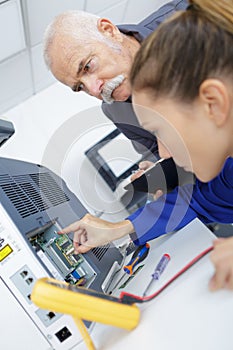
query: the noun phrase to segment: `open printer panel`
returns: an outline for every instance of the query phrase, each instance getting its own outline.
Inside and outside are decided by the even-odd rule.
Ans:
[[[105,292],[103,286],[106,278],[114,262],[121,263],[122,256],[117,248],[111,244],[96,248],[83,255],[74,253],[72,241],[72,235],[58,235],[57,231],[82,217],[87,211],[78,199],[68,188],[64,181],[49,169],[43,166],[27,162],[12,159],[0,158],[0,190],[1,204],[18,229],[27,244],[40,263],[44,266],[50,276],[63,280],[75,285],[80,285]]]
[[[49,310],[42,310],[31,302],[31,295],[36,279],[44,277],[50,277],[76,285],[94,289],[106,293],[115,271],[119,268],[122,261],[122,255],[114,245],[110,244],[93,249],[83,255],[74,253],[72,235],[58,235],[57,231],[82,217],[87,211],[78,199],[68,188],[62,179],[46,167],[31,163],[12,159],[0,158],[0,292],[3,296],[0,303],[1,312],[4,316],[4,324],[8,325],[14,323],[15,328],[20,330],[20,334],[13,340],[18,343],[19,337],[21,349],[31,347],[36,350],[68,350],[75,349],[82,342],[82,338],[73,319],[69,315],[65,315]],[[3,348],[7,348],[12,337],[8,331],[11,327],[3,330],[1,337],[1,344],[8,344]],[[87,328],[91,331],[93,323],[84,320]],[[11,315],[18,315],[13,320]],[[10,315],[9,308],[12,310]]]

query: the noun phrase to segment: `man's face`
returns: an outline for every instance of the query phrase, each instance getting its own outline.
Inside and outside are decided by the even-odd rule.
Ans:
[[[54,76],[60,81],[71,88],[75,92],[83,91],[99,99],[109,102],[109,97],[116,101],[125,101],[131,95],[131,91],[128,77],[133,60],[133,57],[129,49],[122,44],[116,41],[111,45],[104,41],[91,41],[85,45],[79,45],[77,39],[64,37],[56,40],[51,48],[50,53],[52,60],[51,70]]]

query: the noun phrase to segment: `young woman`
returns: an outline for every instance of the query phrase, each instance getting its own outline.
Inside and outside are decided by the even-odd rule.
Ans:
[[[136,57],[131,73],[131,82],[133,90],[133,101],[137,115],[142,126],[146,129],[155,133],[158,139],[160,156],[164,158],[172,156],[177,164],[194,172],[199,180],[206,182],[214,179],[225,165],[215,188],[210,188],[205,194],[210,202],[216,203],[216,196],[219,200],[220,222],[227,222],[230,216],[233,223],[233,92],[233,0],[192,0],[188,10],[178,13],[165,23],[144,42]],[[216,268],[216,272],[210,283],[211,290],[223,287],[233,289],[233,238],[217,240],[211,258]]]

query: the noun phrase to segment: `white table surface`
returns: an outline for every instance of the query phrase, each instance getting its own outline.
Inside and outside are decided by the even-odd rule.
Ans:
[[[132,332],[98,323],[94,325],[91,336],[95,345],[98,350],[122,350],[126,349],[147,350],[153,349],[164,350],[232,350],[233,346],[232,318],[233,312],[233,293],[225,290],[214,292],[208,291],[208,283],[214,271],[208,254],[176,280],[157,297],[153,300],[144,304],[138,304],[141,311],[141,318],[137,327]],[[165,283],[176,272],[201,251],[212,245],[214,235],[196,219],[193,223],[174,235],[171,235],[157,247],[156,240],[152,243],[151,252],[147,258],[146,264],[129,287],[128,290],[134,293],[142,294],[144,287],[148,282],[158,259],[166,252],[171,255],[171,259],[158,284],[154,284],[154,290]],[[80,344],[76,350],[84,350],[86,345]]]

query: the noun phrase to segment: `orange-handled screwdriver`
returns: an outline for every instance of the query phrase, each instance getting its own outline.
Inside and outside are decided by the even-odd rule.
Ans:
[[[129,263],[123,267],[123,269],[127,274],[132,275],[135,267],[136,266],[146,258],[148,254],[150,246],[148,243],[145,243],[145,244],[138,247],[133,254],[133,255]],[[112,289],[113,290],[109,293],[111,294],[114,289],[119,285],[122,280],[126,275],[125,274],[121,276],[121,277],[116,283]]]
[[[132,275],[133,273],[134,267],[139,263],[143,261],[147,256],[149,251],[150,245],[147,243],[143,245],[138,247],[134,253],[129,263],[123,267],[123,270],[128,274]]]

